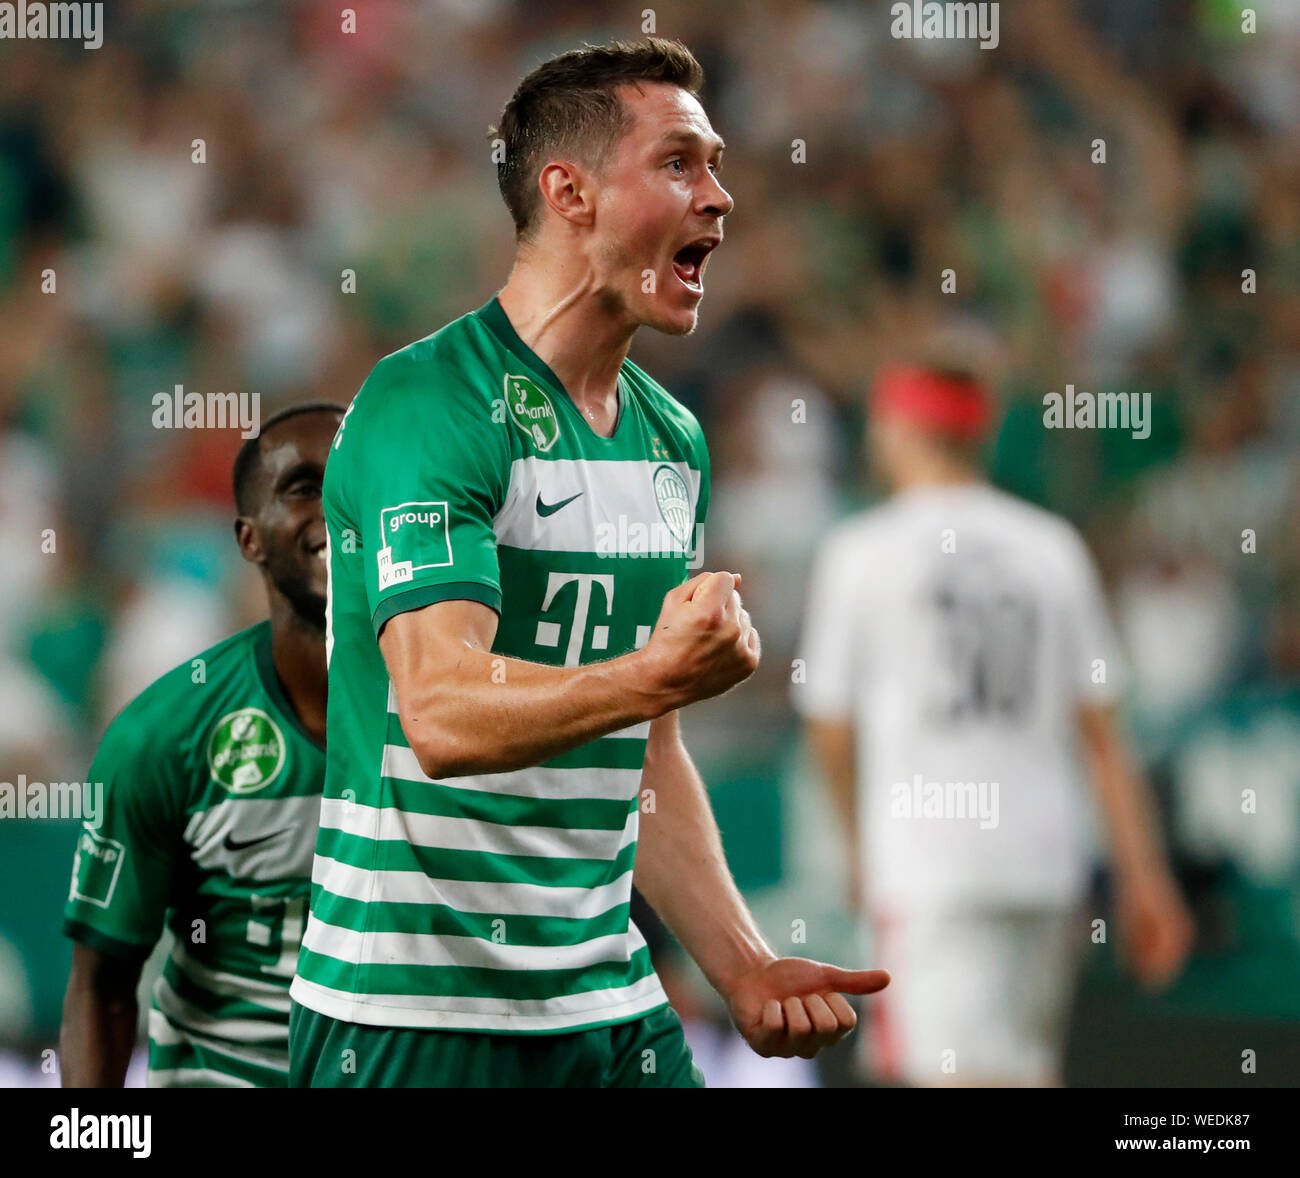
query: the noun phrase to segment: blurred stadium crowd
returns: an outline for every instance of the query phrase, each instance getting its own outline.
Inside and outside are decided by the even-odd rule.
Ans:
[[[1237,3],[1145,0],[1003,2],[997,51],[960,41],[892,41],[883,2],[654,4],[655,32],[685,40],[708,70],[705,106],[729,146],[723,179],[736,201],[694,338],[638,337],[632,356],[700,415],[712,448],[714,489],[704,564],[743,572],[747,604],[764,636],[764,666],[745,690],[698,709],[687,734],[711,783],[739,879],[775,923],[834,909],[815,788],[799,760],[787,691],[810,553],[830,523],[875,494],[862,458],[863,404],[874,369],[955,330],[996,367],[1007,413],[990,458],[997,483],[1076,520],[1099,554],[1131,665],[1131,723],[1166,806],[1177,856],[1204,918],[1198,967],[1169,1001],[1223,1015],[1300,1019],[1300,544],[1300,8],[1286,0],[1260,0],[1258,33],[1242,34]],[[506,278],[513,245],[486,134],[519,76],[545,56],[584,41],[640,34],[644,5],[507,0],[356,1],[357,33],[342,35],[338,5],[138,1],[110,6],[103,49],[35,42],[0,44],[0,779],[79,779],[108,718],[154,677],[259,615],[260,592],[232,543],[229,475],[237,431],[153,429],[152,397],[170,390],[259,392],[263,414],[307,397],[348,402],[377,358],[484,302]],[[67,953],[55,934],[73,835],[3,822],[4,898],[0,907],[0,1038],[31,1047],[51,1040]],[[1065,387],[1151,393],[1152,434],[1043,428],[1043,395]],[[809,953],[844,958],[832,912]],[[1258,790],[1260,821],[1236,822],[1244,787]]]

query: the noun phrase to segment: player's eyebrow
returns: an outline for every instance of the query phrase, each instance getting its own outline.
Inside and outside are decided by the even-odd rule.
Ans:
[[[674,129],[665,133],[661,140],[661,146],[673,143],[683,143],[691,146],[706,145],[708,141],[696,131]],[[726,144],[721,138],[714,135],[712,142],[712,154],[720,155],[726,150]]]
[[[319,463],[306,459],[300,459],[285,470],[276,478],[274,486],[277,491],[285,489],[301,478],[321,478],[323,474],[323,468]]]

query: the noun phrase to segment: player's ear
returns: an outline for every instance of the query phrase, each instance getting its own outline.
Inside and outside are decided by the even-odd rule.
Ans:
[[[584,167],[569,161],[555,160],[547,164],[541,171],[538,181],[540,193],[545,204],[556,214],[572,225],[590,225],[594,219],[594,192],[591,178]]]
[[[237,543],[243,558],[251,563],[260,564],[264,562],[264,554],[259,535],[254,522],[250,517],[240,516],[234,520],[234,530]]]

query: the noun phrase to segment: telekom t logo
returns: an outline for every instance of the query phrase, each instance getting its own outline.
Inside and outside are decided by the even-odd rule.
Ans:
[[[552,571],[549,575],[542,610],[548,611],[561,587],[576,581],[578,586],[576,604],[565,657],[565,666],[578,666],[580,661],[591,604],[593,585],[599,585],[604,591],[606,620],[612,617],[614,579],[612,574],[565,573]],[[557,647],[560,640],[561,626],[558,622],[538,621],[535,643],[540,646]],[[592,650],[605,650],[609,645],[609,625],[594,625],[591,638]]]

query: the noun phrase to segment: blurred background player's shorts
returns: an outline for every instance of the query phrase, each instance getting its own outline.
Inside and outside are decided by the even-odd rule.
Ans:
[[[880,1079],[914,1085],[1036,1085],[1060,1083],[1069,1012],[1087,929],[1078,913],[1060,908],[916,912],[877,920],[873,928],[878,959],[888,961],[893,984],[868,1004],[867,1033],[861,1038],[870,1071]]]

